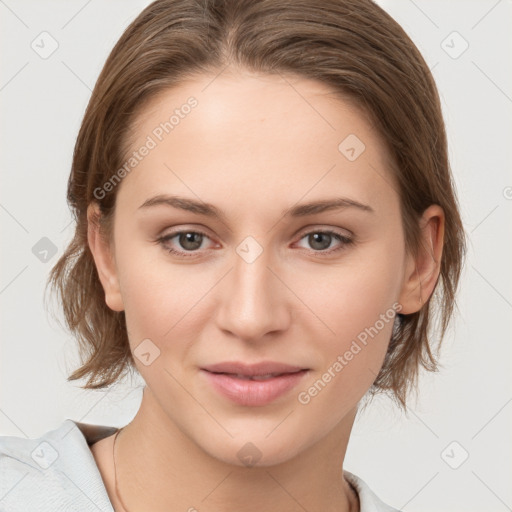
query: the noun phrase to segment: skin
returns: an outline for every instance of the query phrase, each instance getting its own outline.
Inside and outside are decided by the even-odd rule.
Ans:
[[[437,204],[426,209],[420,223],[424,248],[414,257],[406,252],[398,198],[382,141],[361,112],[336,96],[328,86],[305,78],[259,75],[230,70],[216,77],[202,75],[152,99],[135,123],[130,150],[138,149],[153,130],[192,95],[199,103],[119,184],[112,244],[103,244],[94,221],[98,211],[93,203],[89,208],[89,243],[105,293],[106,304],[114,311],[125,311],[132,352],[147,337],[161,352],[147,367],[136,357],[137,368],[146,382],[139,412],[117,437],[116,452],[118,487],[123,503],[132,511],[206,510],[211,511],[358,511],[357,496],[342,476],[343,462],[358,404],[381,368],[392,330],[392,320],[307,404],[300,404],[297,395],[318,380],[349,347],[358,334],[374,324],[396,302],[404,314],[416,313],[431,294],[438,278],[444,231],[444,213]],[[255,407],[237,405],[213,390],[199,370],[202,365],[237,360],[249,363],[272,360],[310,369],[298,387],[268,405]],[[167,193],[212,203],[226,214],[225,222],[162,205],[139,209],[147,198]],[[295,204],[341,196],[372,206],[373,213],[350,207],[297,218],[284,218],[281,211]],[[116,511],[124,510],[113,492],[112,436],[96,443],[92,450]],[[337,147],[350,134],[356,134],[367,148],[355,161],[349,161]],[[176,236],[160,245],[155,239],[178,230],[206,232],[197,250]],[[248,235],[262,247],[262,253],[250,264],[235,251]],[[257,447],[262,457],[254,467],[246,467],[236,454],[249,441]],[[333,237],[320,244],[308,234],[331,229],[354,239],[347,245]],[[170,255],[165,247],[192,253],[192,257]],[[327,250],[342,248],[323,257]]]

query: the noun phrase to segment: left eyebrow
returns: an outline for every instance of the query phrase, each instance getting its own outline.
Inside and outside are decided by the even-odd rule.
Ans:
[[[321,213],[327,211],[349,208],[355,208],[365,212],[375,213],[375,210],[370,206],[349,198],[339,197],[338,198],[328,199],[297,205],[284,210],[281,214],[284,217],[301,217]],[[184,197],[165,195],[158,195],[146,200],[138,209],[160,205],[164,205],[202,215],[226,221],[226,217],[224,213],[212,204],[207,203]]]
[[[321,213],[325,211],[336,210],[348,208],[356,208],[369,213],[375,213],[375,210],[370,206],[349,198],[339,197],[340,198],[327,199],[298,205],[283,211],[281,215],[286,216],[299,217]]]

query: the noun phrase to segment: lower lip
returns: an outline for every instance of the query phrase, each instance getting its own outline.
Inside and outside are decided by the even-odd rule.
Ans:
[[[240,405],[249,406],[263,406],[268,404],[289,391],[296,386],[301,381],[308,371],[304,370],[294,373],[285,374],[260,381],[236,378],[235,376],[227,374],[219,374],[201,370],[206,376],[216,391]]]

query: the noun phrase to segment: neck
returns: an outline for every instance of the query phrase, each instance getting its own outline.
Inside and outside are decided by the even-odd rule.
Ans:
[[[350,433],[356,413],[356,408],[336,428],[320,441],[283,463],[264,467],[248,467],[229,464],[209,455],[179,429],[156,404],[150,392],[146,387],[141,405],[136,416],[123,430],[116,441],[115,452],[118,492],[122,502],[127,508],[126,512],[151,510],[152,512],[185,510],[192,512],[207,508],[210,512],[278,510],[284,512],[303,510],[322,510],[326,512],[351,512],[359,510],[357,496],[342,475],[343,463]]]

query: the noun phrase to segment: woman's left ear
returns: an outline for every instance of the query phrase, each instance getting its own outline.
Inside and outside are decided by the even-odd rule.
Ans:
[[[403,283],[401,293],[398,302],[402,305],[401,314],[411,314],[419,311],[432,294],[439,276],[444,239],[445,216],[442,208],[435,204],[428,207],[424,212],[420,220],[421,236],[420,245],[416,256],[411,254],[407,256]]]

